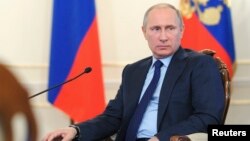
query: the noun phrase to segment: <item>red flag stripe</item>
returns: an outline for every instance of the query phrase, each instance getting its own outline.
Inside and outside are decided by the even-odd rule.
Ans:
[[[102,77],[101,58],[98,39],[97,32],[97,22],[95,18],[88,32],[83,40],[77,53],[76,57],[69,75],[67,79],[74,77],[86,67],[88,66],[92,67],[92,72],[83,76],[77,80],[73,82],[73,84],[62,87],[61,91],[54,104],[58,107],[61,107],[62,110],[71,115],[74,121],[84,121],[91,118],[96,115],[101,113],[105,107],[104,92],[103,82]],[[82,89],[82,86],[83,86],[89,90]],[[67,106],[71,104],[73,106]],[[77,107],[73,109],[71,107]],[[81,114],[78,112],[81,111]]]
[[[184,47],[193,49],[199,51],[203,49],[211,49],[216,51],[216,56],[218,56],[224,61],[227,66],[228,67],[230,76],[234,75],[233,74],[232,61],[229,56],[225,49],[219,43],[207,30],[201,23],[196,15],[194,13],[190,19],[186,19],[184,18],[185,29],[183,38],[182,43],[182,44]]]

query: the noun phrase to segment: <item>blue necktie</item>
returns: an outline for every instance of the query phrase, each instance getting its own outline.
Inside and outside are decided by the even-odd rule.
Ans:
[[[135,112],[130,121],[127,130],[126,137],[126,141],[135,141],[137,137],[137,133],[143,117],[144,113],[145,112],[149,102],[151,99],[155,90],[160,77],[160,69],[163,64],[162,63],[160,60],[158,60],[154,63],[155,71],[154,69],[154,74],[152,79],[143,96],[140,102],[137,106]]]

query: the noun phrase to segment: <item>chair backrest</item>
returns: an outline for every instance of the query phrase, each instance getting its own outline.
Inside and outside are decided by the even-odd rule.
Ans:
[[[0,140],[9,141],[25,140],[29,137],[29,140],[36,141],[37,139],[37,128],[34,114],[33,114],[31,106],[28,100],[28,93],[27,91],[21,84],[10,70],[5,66],[1,64],[0,65],[0,79],[1,77],[0,86]]]
[[[218,57],[213,56],[217,53],[214,51],[209,49],[206,49],[199,51],[204,54],[212,56],[216,62],[220,72],[221,78],[223,85],[225,93],[225,105],[224,112],[222,118],[221,124],[225,124],[226,117],[228,112],[231,96],[231,80],[230,78],[228,69],[225,63]]]

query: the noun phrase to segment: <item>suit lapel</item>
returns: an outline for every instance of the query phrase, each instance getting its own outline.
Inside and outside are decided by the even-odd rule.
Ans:
[[[130,71],[133,71],[131,76],[129,82],[133,82],[129,84],[128,85],[128,89],[126,90],[129,90],[127,94],[127,99],[126,101],[130,104],[126,104],[128,110],[127,110],[129,118],[128,119],[132,116],[135,110],[139,100],[142,89],[147,73],[152,62],[152,59],[148,59],[142,63],[138,65],[138,68],[134,68],[136,69]]]
[[[158,115],[157,124],[158,130],[160,126],[160,124],[162,120],[168,104],[169,98],[171,94],[177,80],[182,73],[187,63],[186,55],[183,49],[180,47],[173,57],[170,63],[163,82],[159,100]]]

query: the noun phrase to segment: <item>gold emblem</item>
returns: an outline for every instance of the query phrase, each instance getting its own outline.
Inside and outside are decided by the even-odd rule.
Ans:
[[[180,10],[183,16],[188,19],[192,17],[193,13],[196,11],[201,22],[207,25],[214,25],[218,24],[221,18],[221,13],[223,10],[223,6],[221,5],[207,7],[207,4],[209,0],[192,0],[193,3],[193,5],[191,4],[191,0],[181,0],[180,3]],[[223,2],[228,8],[229,6],[229,0],[223,0]],[[202,12],[200,6],[202,6],[206,7]]]

